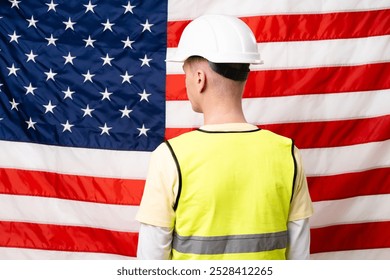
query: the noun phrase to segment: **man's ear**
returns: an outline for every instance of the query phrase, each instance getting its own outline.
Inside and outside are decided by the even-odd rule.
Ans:
[[[196,79],[197,79],[196,83],[198,90],[199,93],[203,93],[206,89],[207,81],[207,77],[204,71],[200,69],[199,68],[196,72]]]

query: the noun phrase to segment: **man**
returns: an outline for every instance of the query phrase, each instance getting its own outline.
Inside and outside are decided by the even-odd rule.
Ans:
[[[187,94],[194,111],[204,114],[204,124],[200,129],[187,133],[163,143],[153,152],[144,192],[137,218],[141,223],[139,234],[138,259],[308,259],[310,239],[308,219],[313,211],[299,153],[292,140],[261,129],[246,122],[242,106],[242,96],[249,71],[249,64],[261,63],[254,35],[244,22],[234,17],[218,15],[205,15],[194,20],[183,31],[177,51],[171,61],[183,62]]]

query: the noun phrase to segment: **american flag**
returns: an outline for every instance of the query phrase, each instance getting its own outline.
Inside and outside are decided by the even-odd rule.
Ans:
[[[390,259],[390,59],[390,0],[329,0],[325,1],[293,0],[135,1],[84,0],[78,1],[45,0],[41,1],[2,0],[0,7],[0,259],[115,259],[135,257],[139,224],[134,219],[142,194],[150,153],[162,140],[202,126],[202,117],[192,111],[185,93],[184,76],[181,65],[165,62],[166,54],[176,48],[183,29],[190,20],[207,13],[237,15],[253,29],[265,64],[252,68],[244,95],[244,109],[248,121],[294,139],[302,153],[315,213],[311,220],[311,259]]]

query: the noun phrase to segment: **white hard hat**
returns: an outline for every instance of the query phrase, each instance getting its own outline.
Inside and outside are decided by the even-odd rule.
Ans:
[[[203,15],[194,20],[187,25],[182,34],[176,51],[171,57],[167,57],[167,61],[179,62],[183,62],[188,58],[192,56],[200,56],[214,63],[239,63],[258,64],[262,63],[258,49],[255,37],[250,28],[241,20],[233,16],[219,15]]]

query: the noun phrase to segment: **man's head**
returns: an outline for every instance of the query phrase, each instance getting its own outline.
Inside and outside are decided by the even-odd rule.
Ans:
[[[174,55],[167,58],[167,61],[178,62],[184,62],[183,67],[186,77],[186,84],[187,94],[194,111],[210,115],[218,112],[223,115],[222,111],[226,111],[230,112],[241,111],[241,103],[242,93],[250,70],[249,69],[250,64],[260,64],[261,62],[256,40],[250,28],[241,20],[235,17],[220,15],[204,15],[189,23],[184,30],[181,36],[178,46]]]

